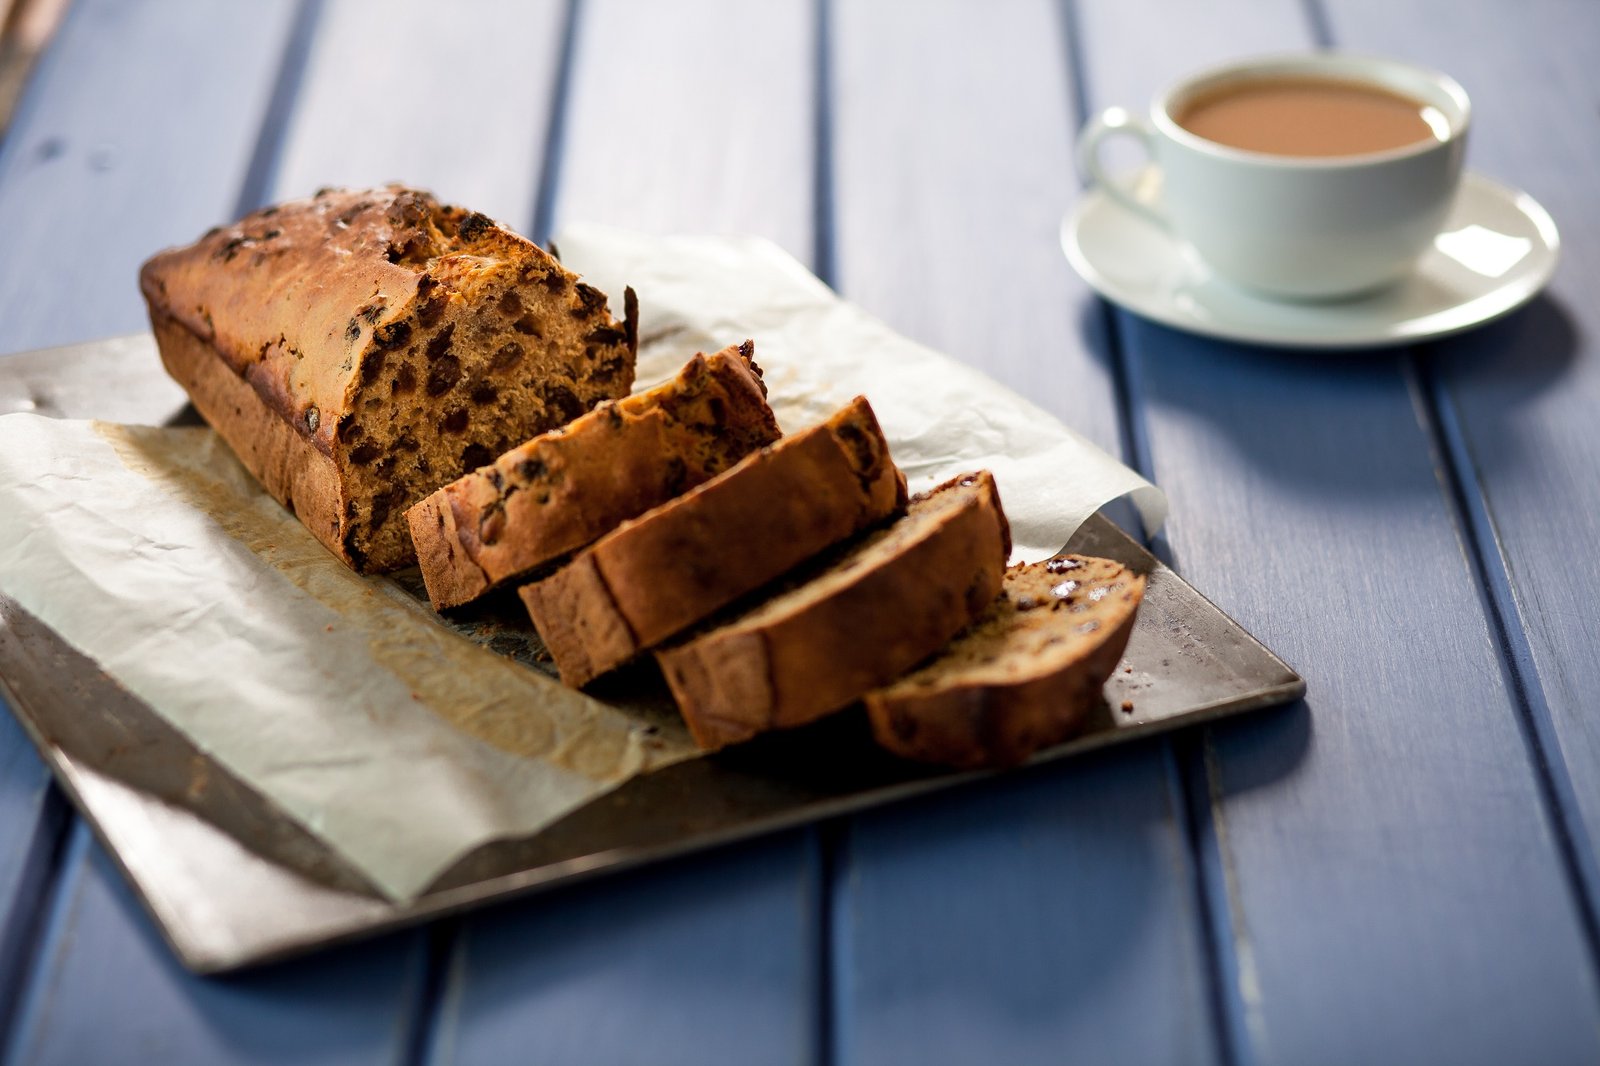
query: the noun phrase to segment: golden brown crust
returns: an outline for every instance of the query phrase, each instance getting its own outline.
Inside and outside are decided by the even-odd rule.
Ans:
[[[437,609],[460,605],[590,542],[622,523],[694,487],[781,436],[753,358],[752,342],[695,357],[672,380],[617,402],[606,402],[562,429],[528,441],[425,498],[407,513],[430,600]]]
[[[1146,580],[1110,560],[1065,556],[1008,570],[1003,594],[978,622],[939,657],[912,674],[863,696],[875,736],[882,747],[908,759],[963,767],[1014,765],[1075,735],[1101,698],[1102,687],[1124,653]]]
[[[608,533],[552,576],[520,592],[566,683],[581,685],[775,579],[821,551],[890,516],[905,504],[904,480],[889,458],[888,448],[868,403],[859,397],[826,422],[761,450],[722,474]]]
[[[840,709],[934,653],[982,612],[998,593],[1009,547],[1006,524],[992,476],[985,472],[961,477],[913,500],[904,518],[867,538],[821,572],[731,622],[655,654],[696,742],[710,750],[744,740],[761,732],[804,724]]]
[[[279,433],[280,447],[303,453],[284,469],[313,469],[312,450],[332,460],[342,494],[336,553],[361,570],[392,569],[412,557],[403,512],[416,499],[521,440],[578,416],[602,399],[625,395],[632,383],[634,324],[611,320],[603,295],[583,284],[536,246],[479,214],[440,204],[427,194],[391,185],[382,189],[324,191],[315,197],[263,209],[184,248],[166,250],[143,265],[139,279],[153,319],[174,319],[255,392],[262,406],[277,415],[301,443]],[[224,430],[230,441],[262,432],[253,422]]]
[[[305,441],[245,382],[216,357],[215,351],[180,322],[165,315],[155,315],[153,325],[162,361],[169,374],[186,390],[198,411],[219,433],[272,496],[296,515],[309,531],[334,553],[340,555],[339,516],[342,510],[341,486],[332,459],[316,449],[305,447]]]

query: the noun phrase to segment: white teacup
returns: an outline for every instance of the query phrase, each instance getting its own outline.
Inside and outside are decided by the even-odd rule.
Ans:
[[[1077,146],[1080,169],[1112,198],[1174,232],[1220,277],[1269,296],[1294,299],[1328,299],[1355,295],[1384,286],[1404,276],[1441,230],[1458,187],[1470,114],[1468,98],[1460,86],[1445,75],[1393,60],[1325,53],[1257,57],[1206,71],[1181,81],[1152,102],[1147,122],[1120,108],[1109,108],[1087,125]],[[1328,80],[1367,86],[1416,103],[1430,135],[1405,145],[1355,154],[1291,155],[1234,147],[1200,136],[1178,123],[1200,101],[1220,99],[1247,86],[1287,80]],[[1127,182],[1107,174],[1100,159],[1102,142],[1114,134],[1130,134],[1142,140],[1159,173],[1159,195],[1152,200],[1136,195]]]

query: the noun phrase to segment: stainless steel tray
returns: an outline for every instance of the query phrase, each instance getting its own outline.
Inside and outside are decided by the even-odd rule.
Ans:
[[[65,789],[123,871],[181,961],[198,972],[222,972],[415,923],[505,898],[981,779],[990,774],[929,769],[894,760],[870,745],[863,716],[854,712],[638,778],[531,838],[492,844],[468,856],[416,902],[401,907],[375,896],[325,847],[216,764],[0,590],[0,690]],[[1292,700],[1304,695],[1305,681],[1257,640],[1108,521],[1096,517],[1072,538],[1068,550],[1114,558],[1150,576],[1147,595],[1122,665],[1106,687],[1106,700],[1081,737],[1039,756],[1044,761]],[[194,421],[182,392],[165,377],[147,335],[0,358],[0,413],[20,411],[158,425]],[[454,621],[462,634],[526,658],[491,613]],[[653,682],[641,674],[615,683],[636,693]]]

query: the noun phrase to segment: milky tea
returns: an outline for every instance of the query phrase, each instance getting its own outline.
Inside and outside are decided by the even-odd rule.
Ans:
[[[1293,75],[1245,79],[1202,92],[1182,105],[1173,117],[1179,126],[1208,141],[1234,148],[1266,154],[1299,157],[1337,157],[1379,153],[1449,136],[1449,124],[1437,110],[1410,97],[1370,84],[1331,78]]]

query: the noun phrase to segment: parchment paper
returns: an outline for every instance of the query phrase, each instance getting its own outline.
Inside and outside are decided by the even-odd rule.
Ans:
[[[0,417],[0,588],[218,761],[324,841],[389,899],[411,900],[467,851],[494,839],[531,835],[634,775],[693,756],[695,748],[679,722],[594,700],[450,631],[394,581],[352,574],[265,494],[209,429],[136,427],[16,414]],[[754,337],[779,421],[788,432],[817,420],[857,393],[867,394],[914,489],[981,466],[995,471],[1021,558],[1041,558],[1059,549],[1081,521],[1109,499],[1132,492],[1148,528],[1159,526],[1166,505],[1159,492],[1038,409],[958,363],[906,340],[834,296],[791,258],[765,241],[719,238],[657,238],[585,226],[557,238],[565,261],[608,292],[631,283],[641,297],[640,387],[669,376],[691,354]]]
[[[1011,527],[1015,560],[1032,561],[1056,554],[1087,517],[1111,500],[1129,495],[1149,533],[1163,525],[1167,507],[1164,493],[1041,409],[967,366],[897,334],[864,311],[840,299],[788,253],[763,239],[704,236],[650,236],[593,225],[572,226],[555,238],[563,262],[605,292],[618,293],[631,284],[640,298],[642,343],[636,388],[670,377],[691,355],[753,338],[769,389],[769,399],[786,433],[819,421],[859,393],[867,396],[914,492],[958,474],[985,467],[994,473]]]

